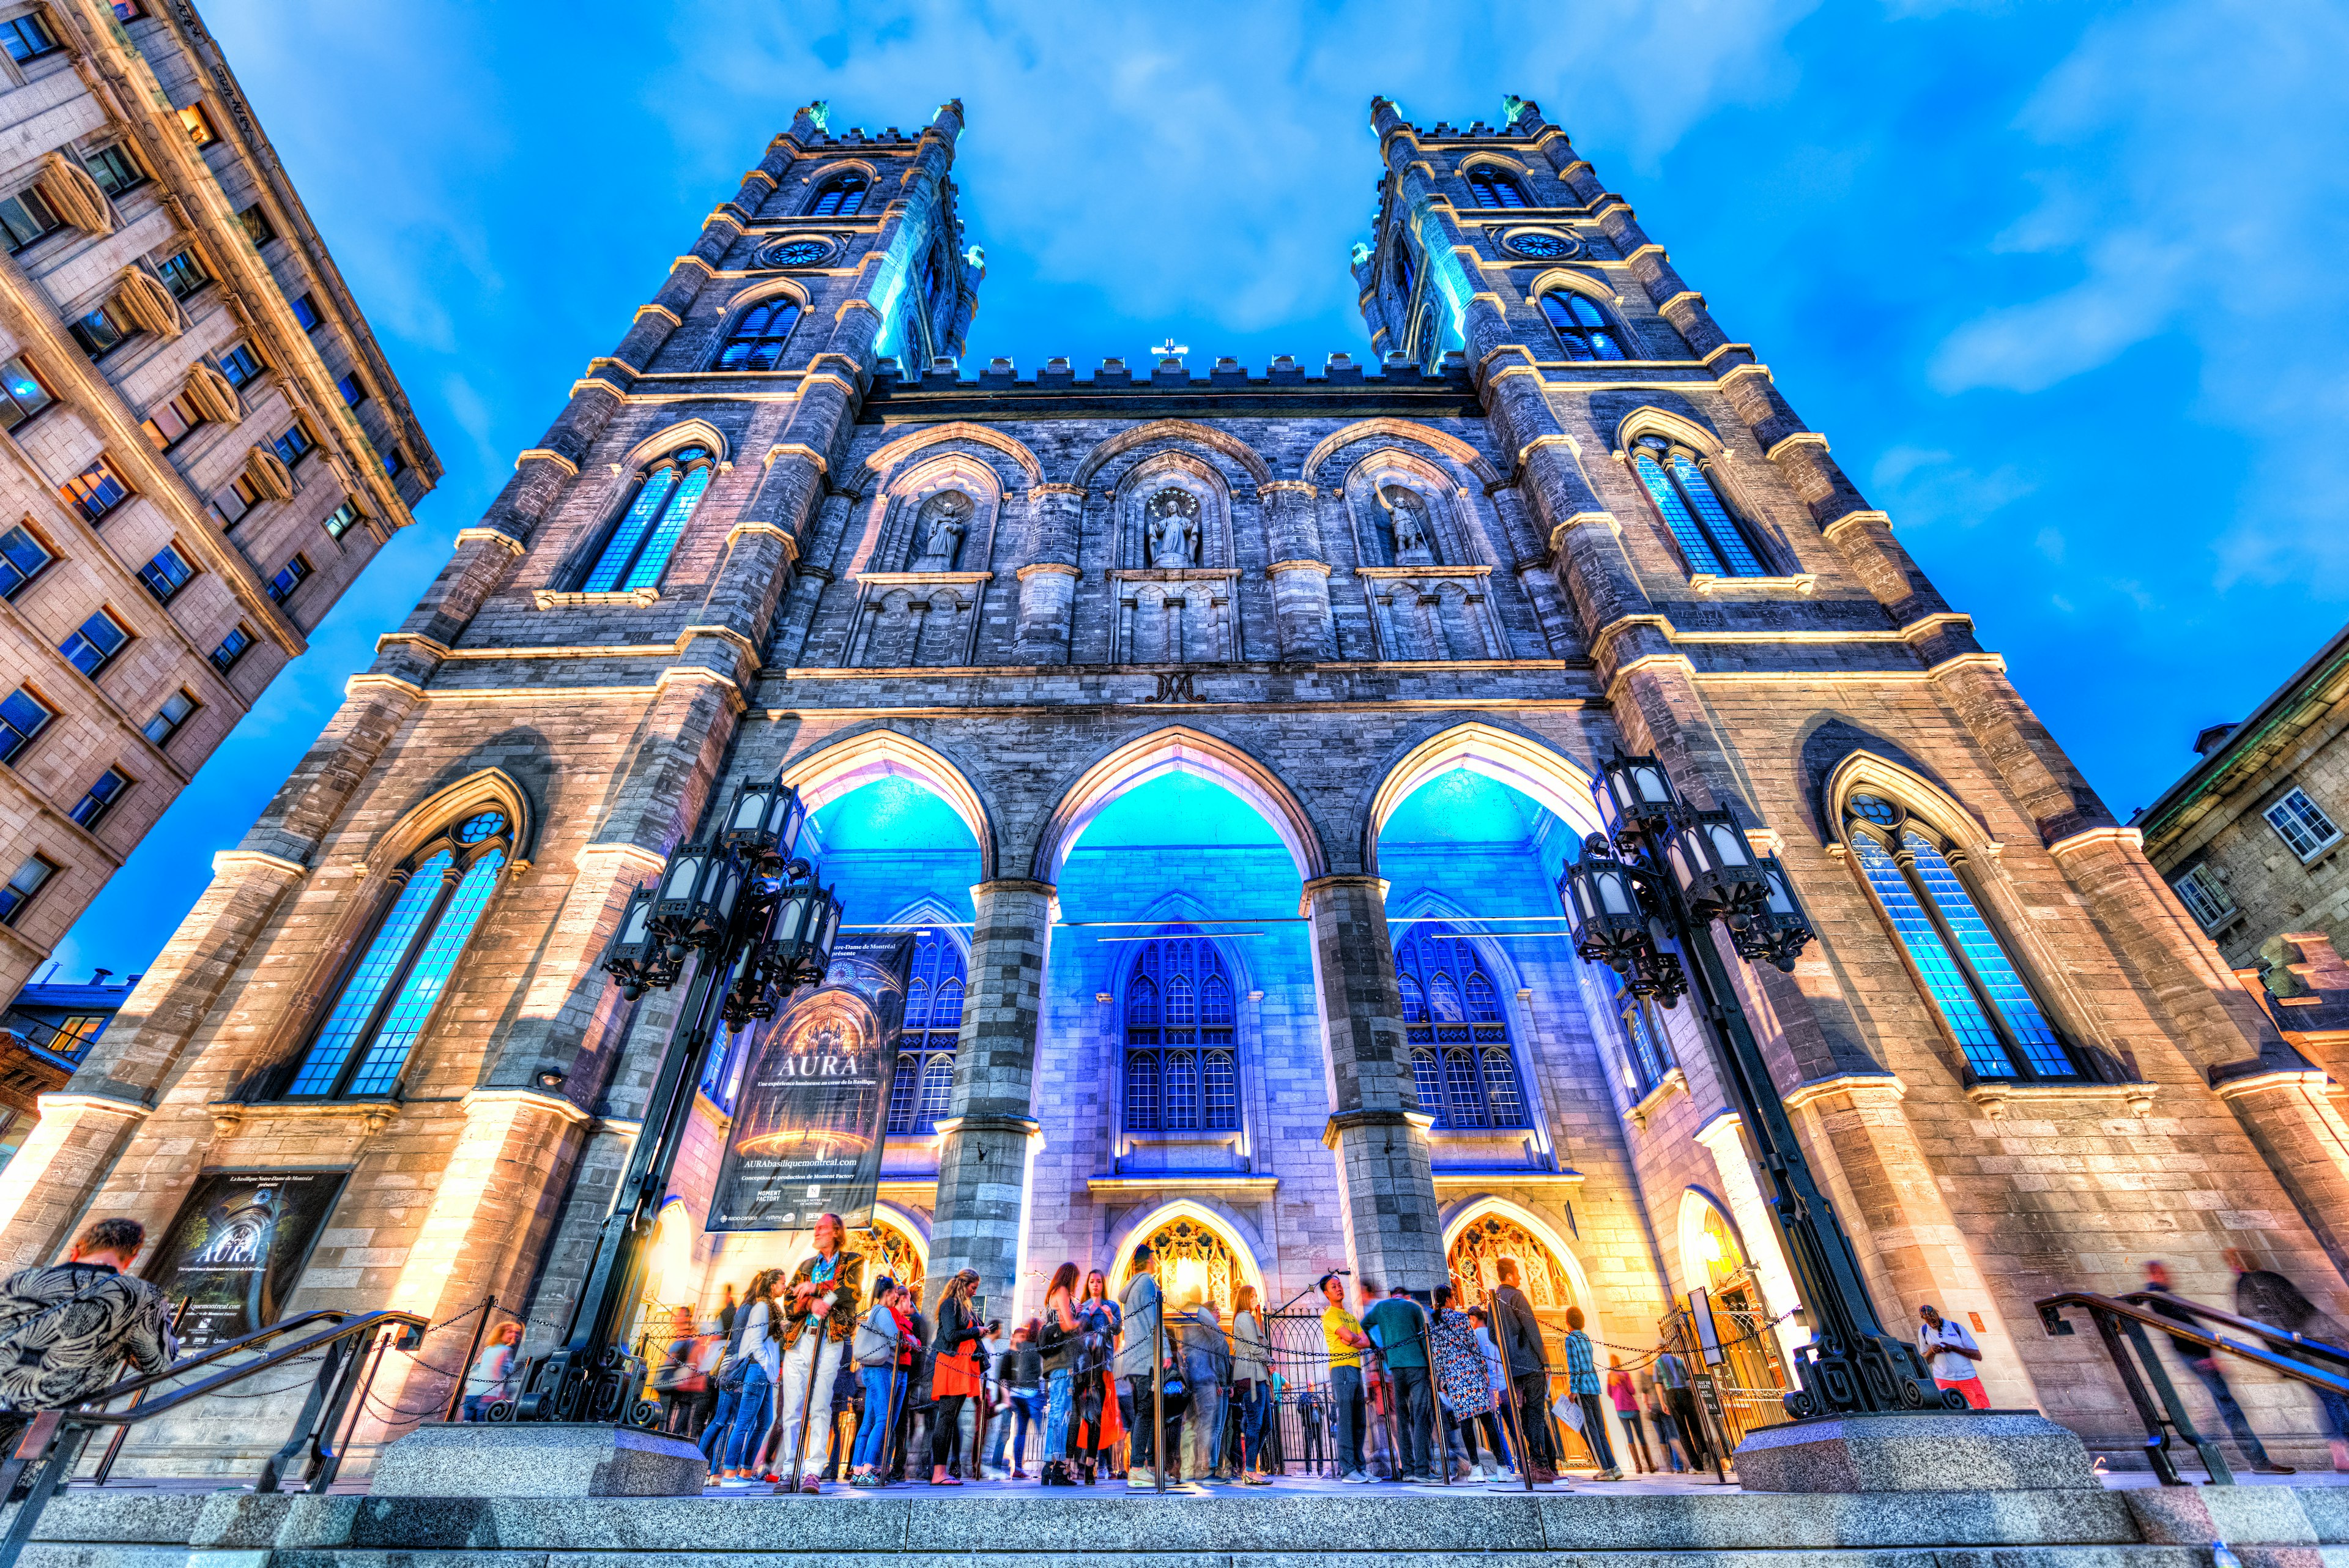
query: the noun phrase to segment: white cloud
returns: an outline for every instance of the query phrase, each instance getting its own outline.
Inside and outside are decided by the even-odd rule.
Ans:
[[[2007,463],[1984,472],[1958,463],[1950,452],[1903,445],[1889,449],[1870,471],[1871,490],[1899,528],[1919,529],[1940,523],[1971,528],[2037,489],[2037,481]]]

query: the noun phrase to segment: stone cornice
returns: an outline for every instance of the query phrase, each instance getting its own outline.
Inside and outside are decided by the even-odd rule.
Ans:
[[[470,1119],[481,1108],[512,1106],[518,1110],[533,1109],[552,1115],[571,1126],[583,1126],[593,1119],[591,1113],[565,1098],[533,1089],[516,1088],[475,1088],[461,1096],[458,1104]]]
[[[526,544],[500,529],[484,526],[471,526],[459,530],[452,543],[459,547],[470,543],[492,543],[507,550],[517,558],[526,554],[528,547]]]
[[[2230,1100],[2271,1089],[2296,1089],[2320,1095],[2327,1093],[2334,1086],[2329,1075],[2320,1069],[2280,1070],[2250,1074],[2222,1080],[2213,1085],[2213,1092],[2223,1100]]]
[[[1782,1102],[1790,1112],[1807,1107],[1830,1096],[1882,1096],[1897,1101],[1906,1096],[1907,1086],[1896,1073],[1846,1073],[1808,1080],[1782,1095]]]
[[[1982,1081],[1967,1087],[1964,1095],[1993,1120],[2002,1119],[2010,1104],[2017,1102],[2049,1105],[2106,1098],[2122,1099],[2133,1114],[2140,1117],[2149,1115],[2157,1085],[2147,1081],[2120,1084],[2091,1083],[2030,1083],[1994,1081]]]
[[[514,466],[518,471],[525,462],[535,460],[551,462],[561,467],[570,475],[575,477],[578,472],[576,463],[561,452],[546,448],[524,449],[516,456]]]
[[[298,861],[257,851],[231,849],[214,852],[212,864],[215,877],[224,877],[253,870],[269,870],[296,880],[307,876],[309,867]]]
[[[2105,826],[2081,831],[2047,844],[2049,853],[2059,859],[2079,850],[2111,845],[2120,845],[2141,851],[2143,847],[2143,833],[2134,826]]]

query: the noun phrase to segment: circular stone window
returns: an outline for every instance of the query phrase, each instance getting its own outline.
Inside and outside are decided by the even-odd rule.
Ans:
[[[820,265],[832,258],[836,247],[831,240],[813,238],[793,238],[771,242],[757,254],[758,265],[771,267],[802,267]]]
[[[1517,254],[1537,259],[1561,259],[1574,255],[1580,248],[1579,243],[1572,237],[1546,232],[1531,232],[1510,235],[1505,242],[1507,247]]]

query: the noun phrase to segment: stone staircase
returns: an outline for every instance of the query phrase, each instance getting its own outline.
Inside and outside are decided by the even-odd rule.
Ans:
[[[1146,1568],[1271,1568],[1380,1560],[1409,1568],[1496,1562],[1561,1568],[2211,1568],[2213,1542],[2230,1542],[2247,1568],[2307,1568],[2349,1563],[2349,1488],[2246,1486],[2085,1491],[1649,1495],[1399,1492],[1383,1489],[1351,1496],[1143,1495],[544,1500],[79,1491],[55,1500],[22,1561],[26,1568],[613,1568],[639,1563],[703,1568],[744,1563],[857,1568],[1097,1568],[1105,1560],[1136,1560]]]

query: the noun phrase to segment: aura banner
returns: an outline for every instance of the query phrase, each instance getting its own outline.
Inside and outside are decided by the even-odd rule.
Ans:
[[[206,1173],[200,1177],[144,1273],[176,1304],[184,1297],[191,1303],[179,1333],[183,1352],[198,1350],[260,1330],[278,1319],[347,1177],[346,1170],[246,1170]]]
[[[869,932],[841,935],[823,986],[796,999],[759,1040],[736,1102],[735,1116],[716,1183],[707,1229],[712,1231],[807,1230],[823,1212],[836,1213],[851,1231],[870,1225],[880,1176],[888,1096],[914,942],[910,932]]]

